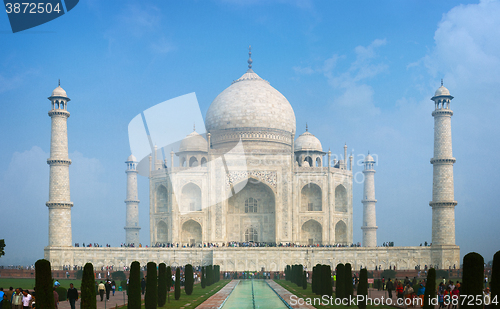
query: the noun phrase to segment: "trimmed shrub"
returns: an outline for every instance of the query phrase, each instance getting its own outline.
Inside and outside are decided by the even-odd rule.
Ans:
[[[83,271],[84,270],[80,269],[75,272],[76,279],[82,279]]]
[[[176,268],[175,279],[175,300],[178,300],[180,297],[181,292],[180,289],[180,268]]]
[[[436,271],[434,268],[430,268],[427,275],[427,279],[424,293],[423,308],[424,309],[434,309],[434,305],[431,304],[431,300],[435,298],[436,298]]]
[[[467,295],[476,298],[476,295],[483,295],[483,287],[484,261],[483,257],[479,254],[475,252],[471,252],[464,256],[463,263],[463,267],[462,288],[461,295]],[[475,304],[475,302],[470,302],[466,301],[460,308],[477,309],[482,309],[482,304]]]
[[[295,275],[294,273],[295,282],[299,287],[303,285],[302,281],[303,277],[303,265],[299,264],[297,264],[295,268]]]
[[[147,262],[147,278],[146,282],[145,303],[145,309],[156,309],[158,301],[157,294],[158,290],[157,279],[157,267],[155,262]]]
[[[158,290],[157,294],[158,298],[158,307],[162,307],[166,304],[167,286],[166,269],[166,265],[165,263],[161,263],[159,264],[158,275]]]
[[[312,293],[317,294],[316,292],[317,270],[317,266],[313,266],[312,277],[311,287]]]
[[[122,280],[120,284],[120,287],[121,285],[123,291],[128,291],[128,289],[127,280]]]
[[[128,294],[128,309],[141,309],[141,294],[142,294],[141,290],[140,273],[141,273],[140,268],[140,263],[137,261],[133,261],[131,264],[129,277]]]
[[[346,297],[345,294],[345,287],[344,280],[345,272],[345,268],[344,264],[340,263],[337,266],[336,279],[337,277],[336,284],[336,298],[344,299]]]
[[[60,302],[65,301],[66,301],[67,297],[67,289],[63,287],[60,286],[56,288],[56,292],[58,293],[58,298]]]
[[[36,304],[37,308],[44,308],[51,309],[55,308],[53,293],[53,279],[52,279],[50,262],[44,259],[39,259],[35,264],[35,276],[36,300]]]
[[[206,286],[205,272],[205,268],[206,267],[202,266],[201,271],[201,287],[203,290]]]
[[[353,289],[352,270],[350,262],[345,264],[344,275],[344,286],[345,284],[344,297],[346,298],[350,298],[348,297],[353,296]]]
[[[126,280],[126,276],[124,272],[122,271],[116,271],[112,273],[111,274],[111,278],[116,281],[121,281]]]
[[[396,278],[396,271],[392,270],[389,270],[387,269],[385,270],[381,273],[380,278],[385,278],[387,282],[388,280],[388,278]]]
[[[303,283],[302,286],[305,291],[307,288],[307,272],[305,271],[303,271],[303,280],[302,278]]]
[[[82,309],[96,309],[96,293],[94,273],[93,265],[90,263],[86,263],[84,267],[82,275],[81,288],[81,300],[80,304]]]
[[[368,273],[366,268],[362,269],[361,269],[360,273],[358,286],[357,291],[357,295],[364,295],[363,301],[359,301],[358,300],[357,305],[359,309],[366,309],[367,305],[366,299],[368,296],[368,280],[367,282],[368,277]]]
[[[185,292],[187,295],[191,295],[193,291],[194,280],[193,273],[193,268],[191,264],[187,264],[185,267],[184,275],[185,279],[185,289],[184,287]]]
[[[319,287],[321,290],[321,295],[325,295],[330,296],[332,295],[332,290],[331,271],[331,267],[328,265],[322,265],[321,268],[321,282]]]
[[[171,289],[172,285],[172,273],[170,265],[169,267],[168,265],[166,270],[167,286],[167,299],[169,303],[169,293]]]
[[[490,286],[490,292],[491,300],[493,301],[500,302],[500,295],[499,297],[500,291],[500,251],[497,251],[494,255],[491,275]],[[500,308],[500,306],[497,302],[496,304],[492,302],[490,306],[493,308]]]

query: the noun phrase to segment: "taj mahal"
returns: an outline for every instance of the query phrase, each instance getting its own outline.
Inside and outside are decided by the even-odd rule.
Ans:
[[[126,162],[127,192],[125,203],[126,218],[124,242],[135,247],[72,247],[71,210],[74,205],[70,198],[67,124],[69,97],[59,85],[49,98],[51,105],[49,113],[52,123],[50,157],[47,162],[50,166],[49,200],[46,204],[49,211],[49,243],[43,253],[54,269],[69,265],[83,265],[90,261],[95,267],[108,266],[124,267],[136,260],[143,264],[152,261],[174,266],[187,264],[200,265],[218,264],[225,271],[278,271],[291,264],[302,264],[310,269],[317,263],[326,264],[351,263],[354,267],[411,269],[426,265],[444,268],[460,265],[460,249],[455,243],[455,228],[453,170],[454,159],[452,154],[450,101],[454,98],[442,84],[433,96],[434,138],[433,174],[432,212],[432,246],[377,247],[375,180],[375,158],[368,154],[364,161],[364,186],[362,202],[363,206],[362,247],[353,246],[353,157],[347,155],[347,145],[331,145],[335,149],[343,149],[343,156],[335,157],[307,127],[297,130],[294,111],[288,99],[252,70],[251,51],[247,71],[234,81],[212,101],[205,118],[206,133],[200,134],[193,130],[180,142],[179,147],[162,156],[156,147],[148,158],[150,241],[149,247],[139,247],[139,208],[137,181],[138,173],[136,156],[130,155]],[[243,242],[260,246],[239,246]]]

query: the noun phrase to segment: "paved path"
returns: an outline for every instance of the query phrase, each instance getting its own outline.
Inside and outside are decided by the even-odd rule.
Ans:
[[[297,299],[299,297],[284,288],[280,285],[272,280],[266,280],[271,288],[286,302],[293,308],[300,308],[315,309],[315,307],[306,304],[300,305],[295,301],[293,301],[293,299]],[[296,297],[292,298],[293,294]],[[294,305],[291,304],[293,303]]]
[[[240,280],[233,280],[227,284],[220,290],[215,294],[213,295],[200,305],[195,308],[200,309],[216,309],[220,307],[238,284]]]
[[[126,293],[127,292],[118,291],[120,292],[115,292],[115,296],[114,297],[111,293],[109,301],[106,301],[106,296],[104,296],[104,301],[100,301],[100,297],[99,295],[96,297],[97,309],[104,309],[113,308],[117,305],[122,306],[128,302],[128,297]],[[59,309],[69,309],[71,308],[69,302],[70,301],[64,301],[59,303],[58,308]],[[80,308],[80,299],[75,303],[75,308],[78,309]],[[141,299],[144,299],[144,295],[141,295]]]

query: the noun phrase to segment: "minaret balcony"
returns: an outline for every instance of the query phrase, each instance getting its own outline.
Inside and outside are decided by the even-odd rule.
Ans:
[[[50,165],[71,165],[72,161],[69,159],[47,159],[47,163]]]
[[[453,158],[445,158],[437,159],[431,158],[430,161],[431,164],[436,164],[434,163],[443,164],[454,164],[456,161],[456,159],[452,157]]]
[[[432,116],[453,116],[453,111],[449,109],[437,109],[432,112]]]
[[[439,208],[452,208],[456,206],[458,204],[457,201],[444,201],[436,202],[433,201],[429,202],[429,205],[434,208],[434,207]]]
[[[48,115],[51,117],[57,115],[59,115],[64,116],[68,118],[70,115],[70,114],[67,110],[59,109],[49,110]]]
[[[46,202],[46,206],[50,208],[69,208],[73,207],[73,202],[52,202],[48,201],[50,202]]]

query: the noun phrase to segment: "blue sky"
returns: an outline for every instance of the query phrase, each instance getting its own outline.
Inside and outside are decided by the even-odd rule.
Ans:
[[[498,177],[500,170],[496,157],[499,150],[498,98],[500,94],[500,1],[182,1],[105,1],[89,0],[80,2],[71,12],[46,24],[12,35],[6,14],[0,14],[0,127],[2,146],[0,153],[0,188],[2,221],[0,236],[6,240],[6,254],[0,264],[30,264],[43,256],[43,248],[48,242],[48,164],[50,136],[49,97],[59,78],[71,101],[68,106],[71,116],[68,122],[70,157],[74,163],[70,166],[72,209],[73,241],[118,245],[125,240],[125,161],[129,154],[127,125],[134,116],[157,103],[195,91],[203,116],[215,97],[246,71],[248,46],[253,45],[253,69],[287,98],[295,110],[298,134],[303,133],[307,121],[310,131],[320,139],[324,149],[340,155],[345,141],[357,161],[369,151],[378,156],[376,182],[378,242],[393,241],[399,246],[418,245],[431,239],[431,212],[432,170],[433,126],[431,97],[439,86],[441,77],[454,98],[451,107],[455,113],[452,119],[453,143],[455,157],[456,241],[461,248],[461,255],[474,251],[481,253],[487,262],[500,249]],[[143,244],[149,243],[148,180],[141,177],[139,184],[141,239]],[[361,201],[362,184],[354,184],[354,241],[361,241],[362,206]],[[355,163],[354,173],[363,169]]]

